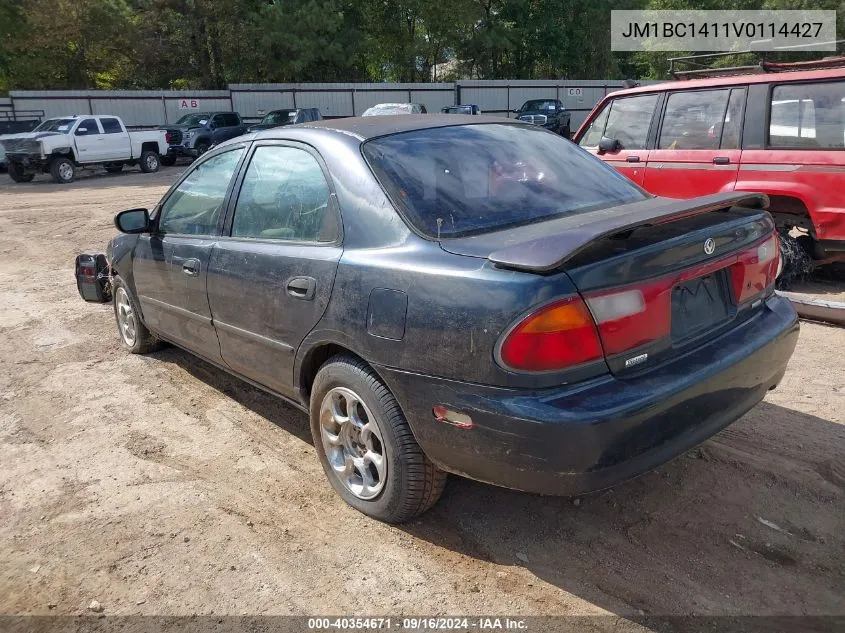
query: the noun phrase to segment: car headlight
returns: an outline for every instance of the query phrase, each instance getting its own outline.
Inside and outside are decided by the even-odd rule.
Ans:
[[[190,139],[194,136],[195,132],[190,130],[186,132],[184,136],[186,139]]]

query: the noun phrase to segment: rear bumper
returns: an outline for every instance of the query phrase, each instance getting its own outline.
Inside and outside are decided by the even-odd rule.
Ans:
[[[696,446],[752,409],[782,378],[797,341],[799,327],[795,311],[787,300],[777,296],[769,298],[761,311],[741,325],[704,346],[632,378],[618,379],[608,375],[580,383],[548,390],[532,391],[503,389],[445,380],[381,367],[377,368],[397,397],[421,447],[432,460],[446,470],[505,487],[546,494],[573,495],[606,488],[647,471]],[[462,429],[434,420],[430,409],[439,403],[471,416],[474,428]]]

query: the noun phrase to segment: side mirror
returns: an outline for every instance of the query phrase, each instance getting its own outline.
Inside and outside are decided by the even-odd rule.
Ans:
[[[114,221],[116,227],[120,232],[128,234],[136,234],[148,232],[150,229],[150,215],[148,209],[131,209],[120,212],[116,215]]]
[[[618,140],[603,136],[600,141],[598,145],[598,154],[603,154],[607,152],[612,152],[617,151],[623,149],[622,144]]]

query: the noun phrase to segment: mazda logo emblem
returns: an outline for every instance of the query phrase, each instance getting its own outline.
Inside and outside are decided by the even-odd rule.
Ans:
[[[704,251],[707,255],[711,255],[715,252],[716,246],[715,242],[712,238],[708,238],[704,243]]]

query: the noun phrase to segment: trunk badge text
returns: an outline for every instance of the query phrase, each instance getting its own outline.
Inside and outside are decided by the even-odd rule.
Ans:
[[[648,353],[644,353],[630,358],[625,361],[625,367],[628,368],[642,363],[646,361],[648,357]]]
[[[704,251],[707,255],[711,255],[715,252],[716,246],[715,242],[713,238],[708,238],[704,243]]]

